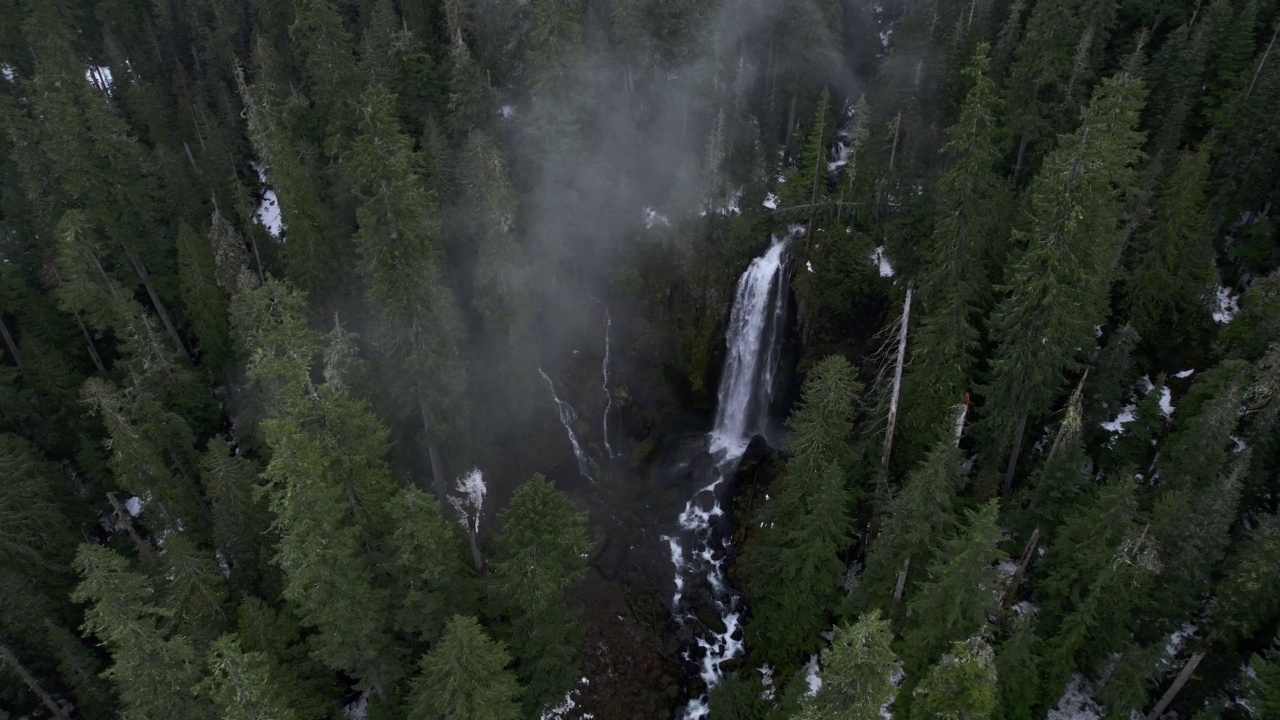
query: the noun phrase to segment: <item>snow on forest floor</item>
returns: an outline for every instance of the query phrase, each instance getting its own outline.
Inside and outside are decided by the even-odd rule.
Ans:
[[[264,188],[261,200],[254,216],[255,221],[266,228],[273,238],[279,239],[284,228],[281,211],[275,190],[269,186],[266,172],[259,163],[253,162],[251,164]]]
[[[1071,680],[1056,707],[1047,714],[1046,720],[1102,720],[1105,713],[1092,696],[1093,689],[1091,684],[1079,673],[1074,673]]]
[[[1238,298],[1229,288],[1219,285],[1216,292],[1215,299],[1216,304],[1212,316],[1215,322],[1222,324],[1230,323],[1239,311]]]

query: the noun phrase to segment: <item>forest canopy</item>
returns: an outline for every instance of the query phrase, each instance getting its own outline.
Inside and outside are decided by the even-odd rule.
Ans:
[[[1265,0],[0,0],[0,718],[313,719],[1047,720],[1280,719],[1280,1]]]

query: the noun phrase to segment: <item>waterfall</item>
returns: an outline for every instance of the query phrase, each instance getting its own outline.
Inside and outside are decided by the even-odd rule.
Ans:
[[[608,460],[616,457],[609,441],[609,414],[612,408],[612,396],[609,389],[609,376],[611,352],[611,317],[606,306],[605,311],[606,328],[605,335],[604,354],[602,364],[602,385],[607,401],[603,416],[603,441]]]
[[[711,450],[735,457],[740,456],[751,436],[762,431],[780,353],[778,336],[785,321],[786,280],[784,262],[785,241],[775,241],[766,253],[752,262],[739,280],[726,333],[726,360],[718,392],[717,414],[711,436]]]
[[[712,524],[726,514],[716,490],[734,473],[752,435],[763,432],[781,351],[781,335],[786,321],[787,281],[786,240],[775,240],[764,255],[753,260],[738,281],[726,334],[727,357],[718,391],[718,403],[714,427],[708,438],[709,448],[716,462],[715,480],[697,492],[678,517],[679,531],[666,537],[675,570],[674,612],[682,625],[698,621],[690,608],[682,607],[686,587],[699,577],[705,578],[709,594],[723,625],[723,630],[708,628],[695,639],[700,650],[699,673],[708,690],[690,701],[679,716],[683,720],[703,720],[709,716],[708,693],[722,678],[721,665],[744,654],[739,593],[728,584],[724,566],[731,541]],[[686,661],[695,660],[686,652]]]
[[[539,366],[539,372],[548,385],[560,420],[566,431],[576,459],[580,473],[586,478],[594,482],[594,476],[592,470],[592,463],[583,450],[573,426],[577,419],[577,415],[572,406],[560,399],[557,394],[553,383],[549,376]]]

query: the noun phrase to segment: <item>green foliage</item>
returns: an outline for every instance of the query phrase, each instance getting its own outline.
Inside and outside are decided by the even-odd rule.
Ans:
[[[757,655],[783,675],[788,675],[811,650],[819,631],[828,626],[828,615],[838,598],[840,574],[846,569],[839,555],[848,544],[851,527],[842,462],[847,460],[847,438],[859,388],[851,365],[842,356],[832,356],[817,364],[806,381],[802,401],[791,416],[788,447],[793,454],[782,480],[773,490],[774,498],[762,509],[761,526],[743,552],[742,566],[751,583],[748,595],[752,611],[746,634]]]
[[[1040,662],[1042,650],[1042,642],[1035,632],[1035,616],[1019,618],[1013,632],[996,648],[995,665],[999,703],[995,716],[1003,720],[1032,720],[1040,695]]]
[[[223,720],[294,720],[300,717],[273,686],[269,661],[264,653],[243,651],[237,635],[229,634],[221,637],[211,645],[208,661],[209,669],[207,678],[202,684],[202,690],[213,702],[218,709]]]
[[[914,597],[913,589],[933,561],[936,551],[948,539],[956,525],[955,499],[967,480],[962,453],[950,437],[937,441],[930,452],[910,474],[901,490],[885,505],[879,533],[867,554],[866,567],[861,576],[857,594],[860,606],[881,608],[892,616],[901,616],[900,605],[892,600],[905,565],[907,576],[902,597]]]
[[[994,652],[984,637],[980,633],[967,640],[953,643],[950,651],[930,669],[928,675],[915,689],[911,709],[911,718],[921,720],[986,720],[992,717],[997,708],[997,673]]]
[[[1250,695],[1251,705],[1259,717],[1271,717],[1280,711],[1280,661],[1277,657],[1277,652],[1273,649],[1265,659],[1261,656],[1254,656],[1249,664],[1254,676],[1247,684]]]
[[[513,674],[507,669],[510,659],[503,646],[489,639],[474,617],[454,616],[445,630],[442,638],[421,661],[421,673],[414,681],[408,716],[409,720],[515,720],[520,717],[519,695],[520,689]]]
[[[228,301],[226,295],[217,285],[213,256],[209,244],[184,223],[178,234],[178,262],[183,301],[200,344],[202,362],[215,372],[223,370],[232,359],[228,322]]]
[[[928,568],[929,579],[919,584],[918,594],[908,605],[910,613],[909,623],[903,637],[903,652],[909,678],[922,678],[926,669],[951,645],[978,632],[998,609],[1002,587],[994,564],[1006,558],[997,545],[1002,537],[997,523],[998,503],[993,500],[975,510],[966,512],[964,526],[960,534],[941,545],[936,555],[937,560]]]
[[[1090,346],[1093,328],[1104,317],[1113,263],[1123,237],[1120,225],[1123,194],[1133,188],[1133,164],[1139,159],[1142,136],[1135,130],[1145,93],[1141,81],[1123,72],[1105,79],[1082,114],[1082,125],[1076,133],[1062,136],[1028,190],[1029,228],[1014,232],[1019,244],[1026,244],[1026,251],[1014,262],[1007,280],[1011,291],[997,306],[992,319],[992,335],[998,344],[991,363],[993,381],[983,388],[987,396],[979,433],[992,449],[1019,451],[1025,417],[1038,418],[1048,411],[1064,383],[1064,374],[1078,369],[1077,348]]]
[[[573,613],[564,605],[563,592],[584,576],[592,543],[585,532],[585,515],[577,511],[572,502],[539,474],[517,488],[509,506],[498,516],[502,530],[494,542],[489,585],[494,604],[507,620],[501,635],[517,660],[516,673],[524,687],[524,706],[536,710],[559,699],[577,680],[578,631]]]
[[[128,561],[113,550],[82,544],[75,565],[83,580],[72,594],[72,601],[90,604],[86,610],[84,629],[97,637],[111,653],[113,662],[105,674],[112,682],[127,714],[146,720],[158,720],[177,717],[199,719],[216,717],[211,706],[193,693],[204,669],[198,653],[187,636],[166,634],[162,626],[168,613],[151,602],[153,590],[144,576],[132,570]]]
[[[877,610],[861,617],[855,624],[836,627],[832,646],[822,652],[821,686],[817,693],[804,698],[798,720],[874,720],[881,717],[881,708],[892,702],[896,693],[896,681],[903,669],[891,647],[892,635],[888,620],[882,618]]]

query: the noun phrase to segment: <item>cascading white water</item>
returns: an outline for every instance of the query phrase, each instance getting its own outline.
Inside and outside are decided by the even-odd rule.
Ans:
[[[752,262],[739,280],[726,333],[727,355],[719,389],[715,425],[709,437],[709,449],[716,462],[715,480],[695,494],[678,518],[680,531],[664,538],[668,542],[675,571],[674,609],[681,624],[697,622],[681,604],[687,584],[700,576],[706,579],[708,591],[723,623],[723,630],[706,629],[696,640],[701,650],[700,675],[709,690],[722,679],[721,664],[743,655],[739,594],[727,583],[724,565],[730,540],[716,532],[712,522],[725,514],[716,491],[734,472],[752,436],[763,431],[781,351],[779,339],[786,319],[787,279],[786,240],[775,240],[767,252]],[[683,720],[703,720],[709,716],[708,695],[704,693],[690,701],[679,717]]]
[[[583,450],[573,426],[577,419],[577,415],[573,408],[568,403],[561,400],[556,392],[554,384],[548,375],[539,366],[539,372],[549,386],[558,416],[567,433],[581,474],[586,478],[595,482],[592,470],[592,462]]]
[[[612,396],[609,389],[609,378],[611,351],[611,317],[606,307],[605,312],[606,328],[604,350],[602,365],[602,385],[606,398],[606,405],[603,415],[603,425],[602,429],[604,445],[608,459],[613,459],[615,456],[609,440],[609,415],[612,408]]]

